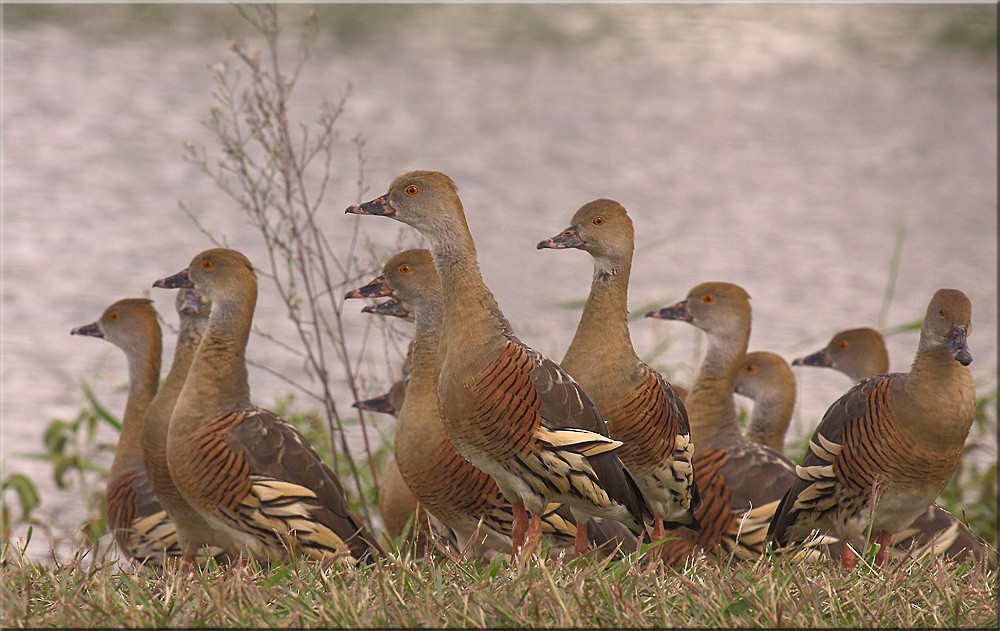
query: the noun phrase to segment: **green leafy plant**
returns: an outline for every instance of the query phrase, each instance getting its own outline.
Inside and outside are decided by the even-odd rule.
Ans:
[[[0,532],[0,540],[7,541],[10,537],[12,525],[33,522],[32,510],[39,505],[40,499],[36,484],[27,476],[19,473],[13,473],[5,476],[0,483]],[[15,517],[8,497],[11,493],[16,497],[20,507],[20,514]]]
[[[87,404],[73,420],[52,419],[43,434],[45,453],[33,454],[31,458],[51,462],[54,480],[59,489],[75,490],[84,500],[86,508],[86,517],[80,529],[90,543],[95,544],[107,530],[104,502],[104,485],[108,475],[109,452],[113,454],[122,422],[100,402],[85,380],[81,385]],[[98,431],[101,426],[109,428],[117,438],[112,442],[102,442],[98,440]]]

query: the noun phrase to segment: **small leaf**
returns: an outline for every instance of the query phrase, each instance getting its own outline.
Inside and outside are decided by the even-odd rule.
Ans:
[[[54,476],[57,486],[62,489],[68,488],[68,484],[64,480],[66,473],[71,470],[78,469],[78,458],[75,456],[61,456],[56,460],[54,470]]]
[[[107,530],[106,522],[102,514],[91,518],[81,527],[81,531],[89,542],[93,545],[97,545],[100,538]]]
[[[85,381],[82,386],[85,395],[92,407],[95,414],[118,432],[121,432],[121,421],[107,410],[97,399],[96,396]]]
[[[15,473],[7,477],[0,486],[1,490],[12,489],[17,493],[22,509],[22,519],[27,518],[31,512],[40,502],[40,498],[36,486],[30,478],[23,474]]]
[[[742,598],[740,598],[732,603],[726,608],[726,612],[732,615],[741,615],[747,612],[751,608],[748,602]]]
[[[56,419],[50,422],[43,435],[43,440],[49,455],[61,454],[64,451],[67,440],[67,430],[71,429],[71,424],[61,420]]]

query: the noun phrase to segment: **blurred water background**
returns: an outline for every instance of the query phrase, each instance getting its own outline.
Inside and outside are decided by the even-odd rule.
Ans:
[[[336,249],[359,220],[372,266],[356,273],[360,285],[400,246],[419,243],[412,231],[386,219],[346,217],[342,210],[359,199],[354,136],[364,137],[366,199],[383,193],[393,177],[412,168],[442,169],[458,182],[487,282],[522,340],[555,359],[563,357],[590,285],[591,260],[582,252],[536,252],[535,243],[562,230],[580,204],[608,196],[626,205],[638,231],[629,302],[634,315],[679,300],[699,281],[726,280],[742,284],[751,294],[755,321],[749,349],[777,351],[789,360],[822,347],[835,330],[860,326],[891,327],[919,320],[937,287],[962,288],[974,301],[973,372],[981,395],[997,389],[997,80],[996,5],[679,5],[675,4],[320,5],[321,34],[294,96],[293,113],[309,124],[322,98],[337,99],[350,85],[324,227]],[[261,239],[232,201],[182,156],[189,141],[219,153],[202,124],[213,105],[211,65],[233,61],[228,38],[249,33],[232,7],[221,5],[7,5],[3,6],[2,425],[3,472],[27,472],[41,485],[41,518],[56,528],[74,528],[82,517],[80,499],[54,488],[50,466],[27,457],[43,450],[41,435],[50,418],[73,418],[86,402],[79,386],[83,378],[116,415],[123,410],[127,369],[121,351],[104,342],[68,337],[71,327],[94,321],[114,299],[150,294],[167,323],[176,323],[171,293],[149,289],[153,280],[178,271],[210,243],[178,206],[182,201],[208,229],[258,261],[265,253]],[[704,346],[701,334],[688,325],[636,319],[631,326],[635,348],[676,383],[689,384]],[[800,389],[791,435],[810,433],[829,403],[853,384],[832,370],[796,369]],[[370,341],[361,370],[366,389],[377,395],[395,378],[401,357]],[[300,358],[255,335],[249,357],[292,379],[307,381]],[[268,284],[262,282],[256,324],[279,339],[292,339],[283,305]],[[253,368],[251,383],[257,403],[268,406],[291,388],[278,377]],[[893,370],[907,370],[919,336],[912,330],[888,338]],[[305,7],[282,6],[289,57]],[[371,317],[347,313],[348,332],[357,350]],[[50,542],[36,533],[30,552],[44,558]],[[898,262],[893,294],[882,312],[897,246]],[[166,333],[164,372],[174,340]],[[982,457],[996,459],[995,441]]]

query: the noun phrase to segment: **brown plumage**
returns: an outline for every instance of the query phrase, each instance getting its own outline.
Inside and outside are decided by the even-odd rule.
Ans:
[[[893,535],[892,542],[894,550],[905,551],[915,547],[916,553],[931,552],[961,561],[970,558],[989,558],[995,565],[995,556],[974,533],[945,510],[932,504],[916,518],[909,528]],[[884,340],[881,334],[870,328],[857,328],[836,333],[825,348],[805,357],[794,360],[793,365],[829,367],[844,373],[857,382],[889,371],[889,359]],[[777,384],[770,384],[777,390]]]
[[[457,546],[457,538],[449,528],[429,515],[406,483],[393,456],[385,465],[379,487],[379,508],[387,535],[409,546],[418,554],[428,549],[429,542],[428,535],[435,536]],[[402,408],[409,380],[414,344],[411,340],[402,368],[402,378],[392,384],[388,393],[369,399],[355,402],[352,406],[365,411],[389,414],[396,418]],[[389,298],[381,302],[365,306],[361,311],[377,315],[397,317],[412,323],[414,319],[413,313],[397,298]],[[344,299],[377,297],[382,295],[385,286],[379,283],[370,283],[365,286],[347,293]]]
[[[394,457],[389,459],[383,469],[379,487],[379,507],[383,520],[385,531],[389,538],[410,546],[417,552],[425,550],[429,544],[428,533],[432,533],[432,526],[429,516],[405,482]]]
[[[517,520],[513,534],[515,550],[525,541],[533,549],[541,535],[541,517],[550,502],[567,503],[582,514],[616,519],[638,532],[651,516],[648,502],[614,451],[621,443],[608,438],[606,424],[589,398],[560,366],[525,345],[516,337],[479,272],[476,250],[454,182],[441,172],[415,171],[396,178],[385,196],[347,209],[349,213],[391,216],[418,229],[429,240],[443,289],[442,361],[438,389],[441,412],[448,435],[463,456],[494,477],[503,494],[514,504]],[[525,509],[533,515],[529,524]]]
[[[605,419],[611,437],[623,443],[616,453],[634,476],[650,503],[655,520],[652,540],[661,540],[664,535],[664,524],[671,528],[681,525],[698,528],[693,509],[700,502],[691,462],[694,452],[686,410],[680,398],[666,379],[639,359],[632,344],[627,323],[627,296],[634,246],[633,224],[624,207],[614,200],[600,199],[584,204],[573,216],[570,227],[554,237],[539,243],[537,247],[557,249],[576,248],[586,251],[594,258],[594,268],[591,289],[576,332],[561,364],[588,393]]]
[[[117,301],[106,309],[98,321],[74,328],[70,333],[104,338],[125,352],[129,369],[129,391],[122,419],[122,429],[108,478],[105,501],[109,527],[121,552],[139,563],[162,564],[167,556],[180,556],[174,525],[156,497],[144,465],[141,446],[144,415],[157,390],[161,364],[162,338],[156,312],[149,299],[131,298]]]
[[[702,497],[702,504],[695,514],[703,529],[697,532],[682,528],[671,533],[680,540],[664,546],[667,560],[677,563],[696,550],[705,549],[742,558],[754,558],[764,551],[767,524],[782,495],[794,479],[794,467],[782,454],[746,439],[739,429],[733,392],[736,376],[742,366],[750,334],[751,312],[748,293],[739,286],[722,282],[709,282],[693,287],[685,300],[663,309],[649,313],[648,317],[686,321],[707,333],[708,347],[697,376],[685,400],[695,451],[693,463]]]
[[[734,392],[744,395],[754,401],[753,410],[745,434],[749,440],[768,447],[783,455],[786,434],[791,421],[796,398],[796,380],[790,366],[780,355],[765,351],[757,351],[747,354],[734,384]]]
[[[810,355],[793,360],[792,365],[831,367],[847,375],[857,383],[874,375],[886,374],[889,370],[889,360],[883,336],[877,331],[867,327],[842,331],[835,334],[826,347]]]
[[[514,514],[512,504],[504,497],[493,478],[462,457],[448,437],[438,410],[437,381],[439,370],[439,346],[442,311],[441,286],[430,252],[418,249],[401,252],[387,262],[381,275],[365,287],[380,287],[379,293],[396,295],[413,307],[416,325],[410,377],[395,433],[395,453],[401,475],[424,507],[456,534],[460,548],[469,546],[479,555],[489,552],[511,553]],[[568,509],[557,504],[549,504],[542,516],[542,532],[550,537],[554,548],[575,545],[576,523]],[[598,546],[606,543],[616,535],[623,535],[623,544],[634,546],[634,538],[626,532],[616,530],[609,524],[602,526],[590,525],[590,533]],[[347,297],[358,295],[356,290]]]
[[[909,372],[873,376],[855,386],[830,407],[810,440],[810,449],[797,469],[797,479],[782,500],[769,531],[778,547],[806,537],[812,529],[831,530],[843,537],[858,537],[871,528],[880,547],[875,563],[883,563],[891,536],[909,527],[940,493],[957,467],[975,413],[975,386],[967,365],[973,361],[966,342],[971,325],[971,302],[960,290],[938,289],[927,308],[916,356]],[[849,568],[855,563],[853,552],[845,546],[843,560]]]
[[[171,417],[167,445],[167,459],[170,475],[189,508],[175,515],[179,541],[188,560],[204,544],[218,545],[231,556],[248,553],[265,560],[283,559],[293,554],[324,560],[348,557],[359,561],[381,551],[372,536],[349,510],[338,478],[293,427],[272,412],[251,404],[245,353],[257,297],[257,280],[251,263],[239,251],[217,248],[197,254],[188,269],[154,284],[161,287],[195,287],[212,300],[210,319]]]
[[[156,496],[169,516],[189,509],[170,477],[166,454],[169,423],[177,398],[184,384],[193,357],[207,324],[211,304],[207,297],[190,288],[178,290],[175,300],[175,306],[180,322],[178,337],[171,366],[166,377],[147,409],[145,414],[141,441],[143,457],[150,483]],[[198,560],[202,561],[211,556],[220,561],[225,560],[221,549],[213,548],[199,552]]]

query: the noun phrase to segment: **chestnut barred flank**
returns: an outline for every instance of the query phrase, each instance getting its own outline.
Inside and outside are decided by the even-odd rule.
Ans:
[[[338,478],[296,429],[272,412],[251,405],[245,351],[256,305],[257,279],[252,263],[235,249],[215,248],[199,253],[184,271],[154,284],[163,287],[179,277],[181,285],[192,284],[211,301],[211,313],[171,417],[167,440],[167,463],[171,477],[184,502],[174,517],[181,546],[188,560],[204,545],[220,546],[229,556],[248,554],[266,561],[298,555],[325,561],[344,558],[357,563],[382,552],[374,538],[349,510]]]
[[[562,368],[519,342],[479,272],[474,244],[454,182],[443,173],[413,170],[394,179],[386,194],[372,201],[348,207],[347,213],[388,216],[418,229],[431,243],[430,250],[440,278],[443,301],[441,342],[443,355],[438,384],[442,417],[447,432],[461,455],[494,477],[504,496],[516,506],[518,526],[515,530],[515,550],[523,543],[537,544],[541,529],[540,514],[551,501],[567,503],[582,514],[611,516],[638,531],[651,515],[649,504],[627,469],[604,441],[588,436],[588,432],[607,438],[607,427],[594,405]],[[522,535],[522,505],[532,516]],[[585,430],[576,434],[558,434],[564,430]],[[578,523],[578,545],[585,529]]]
[[[591,289],[575,334],[562,362],[563,367],[592,399],[606,422],[609,435],[623,444],[616,452],[645,495],[654,518],[653,539],[661,539],[665,525],[670,528],[682,525],[698,528],[692,509],[699,503],[699,493],[691,465],[693,446],[685,408],[672,386],[658,373],[640,361],[631,343],[627,321],[627,297],[634,246],[634,226],[624,207],[613,199],[597,199],[581,206],[573,216],[569,227],[559,234],[538,244],[539,249],[582,249],[592,256],[594,264]]]
[[[909,372],[875,375],[853,387],[829,408],[810,440],[810,448],[797,469],[797,478],[784,497],[769,531],[778,547],[805,538],[812,530],[831,531],[843,537],[857,537],[871,530],[881,546],[875,563],[883,562],[891,539],[911,526],[917,519],[927,519],[924,513],[951,478],[958,466],[975,411],[975,387],[967,366],[971,358],[966,339],[971,325],[971,302],[958,290],[941,289],[931,298],[922,325],[916,357]],[[847,350],[851,341],[840,335],[840,350]],[[849,553],[842,559],[849,568],[855,562]]]
[[[534,496],[524,501],[530,511],[535,512],[551,500],[574,504],[584,503],[591,514],[620,521],[635,531],[640,531],[643,520],[634,484],[613,452],[622,444],[607,437],[603,421],[592,404],[572,379],[553,362],[513,340],[508,340],[495,360],[486,368],[474,387],[477,398],[472,420],[480,429],[480,435],[501,445],[492,452],[510,477],[519,477]]]
[[[372,553],[373,542],[359,521],[348,511],[339,482],[313,449],[292,426],[267,410],[255,408],[248,410],[230,411],[192,435],[189,464],[178,478],[187,498],[214,522],[225,524],[232,532],[230,536],[244,545],[255,556],[267,559],[284,558],[286,550],[320,560],[351,557],[354,562]]]
[[[501,492],[493,478],[464,458],[447,435],[438,407],[437,382],[440,370],[439,344],[442,309],[441,285],[429,251],[415,248],[398,253],[385,262],[382,277],[388,291],[412,306],[416,332],[410,351],[410,372],[396,430],[395,451],[400,475],[426,510],[456,533],[461,550],[472,541],[477,554],[512,551],[515,512],[512,504]],[[550,503],[541,510],[541,533],[549,537],[550,545],[557,549],[576,544],[577,524],[568,507],[558,503]],[[548,443],[579,446],[592,456],[620,445],[603,436],[585,432],[590,446],[580,445],[580,435],[562,435],[539,428]],[[627,544],[630,536],[611,527],[590,522],[586,525],[589,537],[597,546],[616,539]]]

